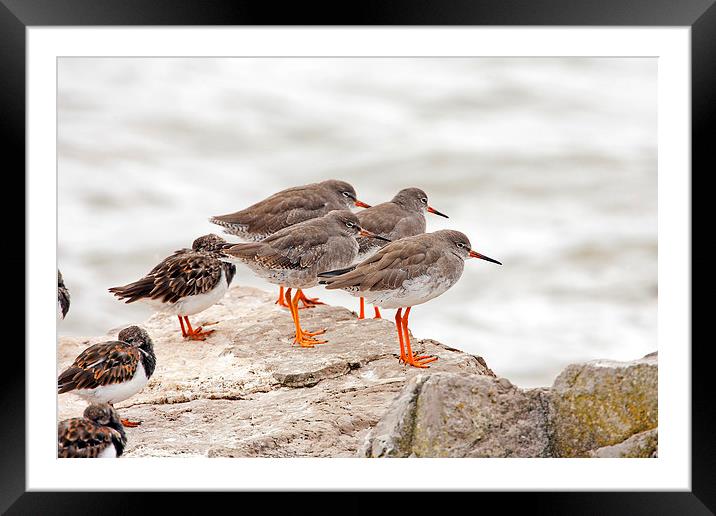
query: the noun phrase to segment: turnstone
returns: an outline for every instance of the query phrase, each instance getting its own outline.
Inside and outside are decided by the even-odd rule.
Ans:
[[[408,317],[412,307],[426,302],[442,294],[455,284],[462,275],[465,259],[478,258],[502,265],[498,261],[471,250],[471,245],[466,235],[455,230],[443,230],[400,239],[387,245],[356,266],[317,274],[328,289],[342,289],[356,296],[363,296],[368,302],[383,308],[397,308],[395,319],[400,347],[400,361],[412,366],[424,368],[438,357],[414,355],[411,349],[408,326]],[[402,308],[406,308],[405,314],[401,316]]]
[[[216,330],[203,331],[202,327],[192,328],[188,316],[204,311],[223,298],[236,272],[235,265],[221,261],[221,250],[232,245],[214,233],[197,238],[192,245],[192,249],[181,249],[163,260],[141,279],[127,285],[109,288],[110,292],[127,303],[138,301],[145,302],[157,311],[173,314],[178,316],[183,337],[193,340],[203,340]]]
[[[248,241],[258,241],[282,229],[304,221],[323,216],[334,210],[345,210],[353,206],[367,208],[371,206],[358,200],[355,189],[346,182],[338,180],[327,180],[322,182],[289,188],[278,192],[261,201],[235,213],[210,217],[210,222],[224,227],[224,231]],[[301,295],[300,301],[307,307],[323,304],[316,300]],[[280,291],[277,304],[287,307],[284,300],[284,286],[280,284]]]
[[[58,268],[58,308],[57,319],[63,319],[65,318],[70,306],[70,294],[64,283],[62,275]]]
[[[448,216],[438,211],[428,204],[428,198],[425,192],[418,188],[412,187],[400,190],[391,201],[379,204],[357,213],[361,227],[376,234],[394,241],[406,237],[425,233],[426,227],[425,212],[432,213],[448,219]],[[370,256],[386,245],[385,241],[369,238],[361,238],[359,242],[359,253],[357,259],[358,263]],[[359,320],[365,317],[364,298],[360,296],[360,305]],[[380,311],[376,305],[375,309],[375,318],[380,318]]]
[[[92,345],[86,349],[74,360],[73,364],[63,371],[58,378],[58,394],[71,392],[92,403],[108,403],[112,405],[127,399],[143,389],[155,369],[156,359],[151,338],[144,329],[136,326],[130,326],[119,332],[117,341],[108,341]],[[140,423],[122,419],[122,424],[131,427]]]
[[[127,443],[127,438],[122,424],[115,409],[110,404],[90,404],[84,411],[83,418],[74,418],[61,421],[58,425],[58,458],[115,458],[121,456]]]
[[[247,264],[257,275],[272,283],[287,286],[285,301],[289,305],[295,326],[295,342],[304,347],[312,347],[317,344],[326,342],[311,337],[325,333],[325,329],[313,332],[304,331],[300,325],[297,304],[303,289],[317,285],[317,272],[346,266],[354,262],[359,246],[356,238],[360,236],[376,236],[361,228],[356,215],[347,210],[335,210],[322,217],[302,222],[276,232],[259,242],[237,244],[224,251],[229,259]],[[298,289],[291,300],[291,292],[293,288]]]

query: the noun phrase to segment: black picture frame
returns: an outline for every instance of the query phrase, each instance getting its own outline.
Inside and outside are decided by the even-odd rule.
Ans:
[[[692,192],[694,169],[702,169],[702,175],[714,170],[711,154],[716,126],[716,0],[463,0],[459,1],[399,0],[323,3],[285,2],[279,7],[271,2],[215,0],[0,0],[0,123],[3,163],[14,163],[14,170],[25,169],[25,30],[31,26],[194,25],[452,25],[683,26],[691,27],[692,133]],[[716,412],[707,370],[711,367],[708,342],[678,344],[692,348],[692,492],[687,492],[491,493],[474,493],[482,507],[495,500],[503,512],[526,505],[539,514],[713,514],[716,509],[716,441],[711,423]],[[25,492],[25,355],[23,347],[6,345],[3,349],[4,366],[2,370],[3,388],[0,392],[1,434],[0,509],[8,514],[120,514],[159,502],[165,512],[188,513],[195,501],[185,493],[138,493],[128,497],[122,493],[72,493]],[[343,499],[340,506],[372,510],[354,492]],[[205,493],[215,507],[228,501],[228,494]],[[243,493],[243,508],[263,499]],[[292,495],[294,505],[306,507],[303,494]],[[425,513],[427,498],[421,499],[420,511]],[[402,503],[400,495],[392,500]]]

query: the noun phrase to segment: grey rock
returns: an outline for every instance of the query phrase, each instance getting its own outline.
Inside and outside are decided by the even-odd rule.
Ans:
[[[542,397],[543,389],[520,390],[506,379],[460,373],[436,372],[414,377],[404,389],[378,424],[369,434],[359,453],[365,457],[549,457],[549,442]]]

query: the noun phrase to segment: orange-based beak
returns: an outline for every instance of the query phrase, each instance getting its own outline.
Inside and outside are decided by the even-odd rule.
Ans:
[[[356,199],[354,202],[354,204],[356,207],[369,208],[372,206],[361,201]]]
[[[391,240],[381,236],[375,234],[369,231],[362,228],[361,228],[359,232],[359,236],[364,237],[369,237],[381,240],[388,242],[392,241]]]
[[[449,218],[448,216],[442,213],[430,206],[428,206],[427,211],[429,212],[445,218]]]
[[[477,251],[470,250],[469,253],[469,257],[482,259],[487,261],[501,265],[502,265],[502,263],[498,261],[486,256],[476,252]]]

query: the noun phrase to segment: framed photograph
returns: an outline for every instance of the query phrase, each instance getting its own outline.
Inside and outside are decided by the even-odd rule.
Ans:
[[[123,491],[526,491],[559,513],[711,514],[716,504],[705,351],[691,345],[691,169],[703,166],[713,129],[716,10],[712,1],[687,1],[676,9],[639,2],[543,2],[535,11],[513,2],[464,3],[430,8],[426,3],[371,5],[353,17],[315,7],[277,12],[256,5],[177,3],[173,8],[67,0],[61,7],[38,1],[0,0],[6,154],[26,170],[26,345],[10,363],[20,364],[5,389],[3,509],[13,514],[77,511],[78,504],[121,512]],[[117,457],[107,461],[79,461],[80,457]]]

